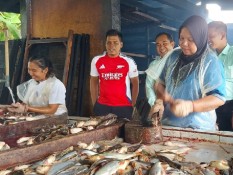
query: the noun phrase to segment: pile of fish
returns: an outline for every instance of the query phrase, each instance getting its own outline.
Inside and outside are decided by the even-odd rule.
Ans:
[[[0,125],[4,125],[3,126],[12,124],[16,124],[20,122],[27,121],[31,121],[41,119],[49,117],[45,115],[35,115],[31,113],[26,113],[22,114],[12,113],[8,112],[8,113],[3,114],[5,115],[0,116]]]
[[[29,134],[33,136],[22,137],[17,140],[17,144],[20,146],[25,145],[30,145],[43,142],[52,139],[57,139],[71,134],[75,134],[100,128],[111,125],[117,122],[117,116],[114,114],[107,114],[109,115],[98,117],[93,117],[88,120],[84,120],[78,121],[72,124],[54,125],[52,126],[46,125],[42,127],[34,128],[29,131]]]
[[[218,160],[204,163],[186,162],[184,156],[192,147],[184,143],[176,141],[167,141],[163,143],[165,146],[176,147],[176,150],[172,149],[156,151],[156,144],[148,145],[144,145],[140,143],[132,144],[124,143],[122,138],[114,138],[116,139],[94,142],[87,144],[82,142],[78,142],[77,145],[69,147],[61,152],[55,152],[42,160],[28,164],[23,165],[19,165],[10,169],[0,171],[0,175],[15,174],[19,174],[32,175],[36,174],[57,175],[190,175],[214,175],[227,174],[232,175],[232,165],[233,157],[231,161],[222,160]]]

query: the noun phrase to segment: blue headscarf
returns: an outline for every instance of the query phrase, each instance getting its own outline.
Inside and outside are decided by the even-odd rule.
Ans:
[[[184,55],[183,52],[181,53],[180,58],[181,58],[183,63],[186,64],[187,64],[197,59],[201,58],[202,54],[206,51],[207,47],[208,39],[208,26],[205,20],[205,19],[200,16],[194,15],[185,20],[184,22],[179,29],[179,38],[182,28],[186,27],[189,31],[197,47],[197,51],[194,55],[188,56]]]

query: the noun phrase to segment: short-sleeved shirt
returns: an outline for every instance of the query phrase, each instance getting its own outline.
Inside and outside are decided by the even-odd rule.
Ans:
[[[20,100],[24,102],[24,103],[34,107],[42,107],[47,106],[50,104],[59,104],[59,106],[56,112],[55,111],[55,115],[59,115],[63,113],[67,112],[66,105],[65,106],[66,89],[63,83],[58,79],[54,76],[55,77],[50,77],[42,82],[38,82],[33,79],[28,80],[28,81],[23,83],[18,86],[17,87],[17,94]]]
[[[98,102],[101,104],[112,106],[132,106],[131,94],[130,87],[130,78],[138,77],[138,73],[137,66],[133,59],[123,54],[121,54],[118,56],[113,58],[109,57],[105,52],[103,55],[100,55],[93,58],[91,65],[91,70],[90,75],[95,77],[99,77],[99,93]]]
[[[221,61],[222,61],[224,68],[226,84],[226,100],[233,100],[233,47],[228,44],[227,45],[224,49],[218,56]]]

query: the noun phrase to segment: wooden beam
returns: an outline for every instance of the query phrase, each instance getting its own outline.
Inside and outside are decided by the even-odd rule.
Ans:
[[[67,44],[66,52],[66,56],[64,68],[63,77],[63,82],[66,88],[67,85],[68,77],[68,76],[70,64],[71,55],[73,42],[73,36],[74,32],[71,30],[69,30]]]

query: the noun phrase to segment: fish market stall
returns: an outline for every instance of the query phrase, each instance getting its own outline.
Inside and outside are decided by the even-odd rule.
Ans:
[[[2,141],[8,139],[14,139],[23,135],[27,134],[27,132],[28,130],[33,128],[42,126],[47,125],[54,125],[63,124],[67,123],[68,119],[68,118],[67,114],[59,115],[60,116],[48,115],[36,115],[34,116],[30,114],[27,114],[27,116],[12,116],[6,117],[7,116],[2,116],[0,120],[4,121],[6,123],[6,121],[9,123],[5,124],[0,125],[0,141]],[[8,121],[11,120],[11,122]]]
[[[112,139],[123,134],[121,132],[124,123],[120,122],[119,122],[106,127],[105,126],[94,129],[84,131],[82,130],[75,134],[65,135],[57,137],[44,141],[40,143],[36,143],[32,145],[28,145],[20,146],[7,150],[0,152],[0,169],[4,169],[21,164],[23,164],[38,160],[51,154],[55,152],[63,150],[70,146],[75,145],[79,142],[83,142],[90,143],[93,141],[103,140],[107,139]],[[85,122],[81,120],[78,124],[82,123],[88,125],[87,127],[92,126],[90,125],[94,123],[93,120],[86,120],[85,118]],[[27,138],[26,136],[22,139]],[[97,125],[100,126],[102,125]]]
[[[55,174],[59,172],[65,174],[82,171],[88,174],[101,174],[102,171],[124,174],[130,173],[147,174],[152,173],[155,171],[166,172],[166,174],[198,174],[196,175],[206,174],[203,172],[212,172],[219,175],[223,172],[232,171],[233,155],[233,134],[230,132],[209,132],[172,127],[162,127],[162,141],[154,140],[156,143],[144,144],[141,141],[127,144],[127,132],[125,127],[128,123],[121,121],[115,122],[115,116],[104,116],[109,119],[96,122],[100,119],[88,119],[75,121],[74,118],[71,124],[74,128],[70,128],[78,131],[77,133],[54,138],[43,142],[27,146],[23,146],[0,152],[0,169],[6,171],[12,172],[18,170],[26,172],[30,171],[42,174]],[[83,129],[80,130],[81,124]]]
[[[8,172],[31,174],[45,174],[49,175],[54,174],[97,174],[140,174],[145,175],[149,174],[162,175],[216,175],[227,174],[231,175],[233,172],[232,144],[220,143],[213,146],[213,141],[201,140],[191,137],[191,141],[186,138],[180,138],[180,136],[172,138],[169,132],[175,133],[172,128],[166,128],[167,135],[163,138],[165,140],[159,143],[146,145],[139,143],[131,144],[124,142],[122,138],[117,138],[92,142],[88,144],[80,140],[76,145],[68,147],[60,151],[51,153],[37,161],[32,161],[25,164],[18,164],[17,166],[0,171],[1,173]],[[176,132],[184,134],[188,134],[181,131],[175,127]]]

